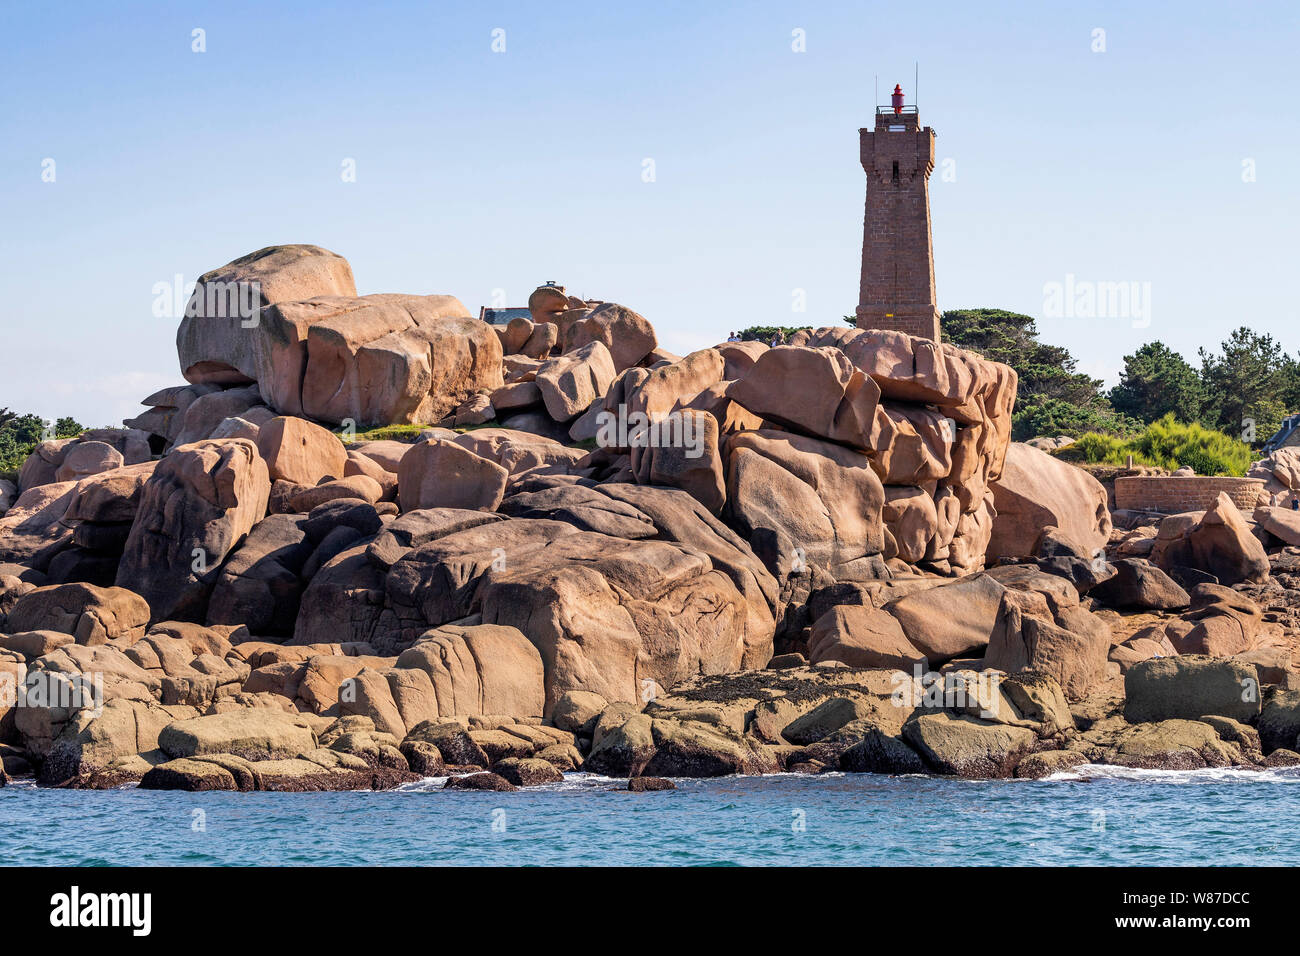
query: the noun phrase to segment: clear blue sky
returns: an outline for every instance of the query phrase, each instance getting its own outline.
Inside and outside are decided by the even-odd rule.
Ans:
[[[1298,17],[1295,3],[421,3],[19,3],[0,6],[0,268],[4,297],[0,405],[100,425],[134,414],[150,390],[181,381],[174,348],[175,317],[154,317],[154,284],[197,275],[266,244],[318,243],[349,258],[361,292],[453,293],[475,311],[500,288],[514,305],[550,278],[582,295],[624,302],[648,316],[668,349],[685,353],[749,324],[835,324],[856,305],[864,189],[856,132],[873,114],[873,78],[911,90],[914,61],[920,60],[919,109],[957,180],[933,179],[932,207],[940,307],[998,306],[1042,316],[1045,283],[1065,280],[1151,282],[1151,324],[1067,317],[1039,321],[1044,339],[1070,347],[1085,370],[1114,382],[1124,354],[1157,337],[1189,357],[1247,323],[1300,350],[1294,277],[1300,244]],[[191,52],[193,29],[206,30],[206,53]],[[791,312],[794,289],[806,290],[807,312]],[[356,183],[340,178],[346,158],[356,160]],[[1105,53],[1092,52],[1094,28],[1105,29]],[[42,160],[55,160],[55,182],[42,182]],[[806,52],[792,51],[793,30],[805,30]],[[1255,161],[1256,182],[1242,182],[1244,159]],[[491,50],[496,28],[505,30],[505,53]],[[655,161],[655,182],[642,181],[644,159]]]

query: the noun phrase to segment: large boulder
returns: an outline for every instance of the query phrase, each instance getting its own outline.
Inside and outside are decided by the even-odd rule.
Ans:
[[[1221,739],[1215,727],[1198,720],[1169,719],[1125,726],[1104,753],[1104,762],[1141,769],[1187,770],[1229,766],[1245,762],[1239,746]]]
[[[926,658],[907,639],[897,618],[882,610],[864,606],[844,605],[832,609],[817,619],[813,625],[808,645],[810,662],[837,661],[853,667],[902,669],[910,673],[919,665],[922,670],[926,669]]]
[[[714,513],[720,512],[725,500],[725,483],[717,420],[709,412],[692,409],[684,409],[675,412],[658,424],[659,440],[646,447],[637,458],[635,476],[638,483],[681,488]]]
[[[217,436],[218,432],[228,432],[233,430],[222,425],[233,417],[251,424],[252,420],[268,414],[270,410],[263,406],[258,386],[253,384],[240,387],[230,387],[201,395],[188,404],[183,414],[178,414],[173,420],[168,436],[171,444],[176,445],[186,444]]]
[[[101,441],[81,441],[73,444],[64,456],[60,465],[55,474],[55,481],[76,481],[88,476],[121,467],[126,463],[123,455],[111,445]]]
[[[886,559],[896,557],[910,564],[917,564],[938,548],[933,545],[940,536],[940,514],[934,498],[921,487],[888,485],[884,488],[885,502],[882,514],[886,535],[884,554]],[[956,521],[945,521],[945,529],[951,535],[956,529]]]
[[[537,370],[535,381],[539,389],[548,414],[557,422],[569,421],[587,410],[596,399],[604,396],[617,373],[609,349],[598,339],[579,348],[547,361]]]
[[[48,630],[73,635],[79,645],[95,645],[120,640],[129,645],[143,634],[150,617],[149,607],[140,595],[121,587],[103,588],[84,583],[70,583],[37,588],[23,595],[7,614],[6,628],[11,633]]]
[[[241,709],[173,722],[162,729],[158,737],[158,747],[173,758],[193,757],[216,754],[230,754],[252,760],[263,760],[293,758],[316,747],[316,735],[306,719],[272,708],[259,707]]]
[[[725,362],[721,353],[714,349],[700,349],[682,358],[650,369],[631,369],[619,377],[605,393],[604,407],[607,411],[618,412],[620,404],[625,406],[627,414],[642,413],[651,421],[658,421],[674,410],[688,406],[707,389],[721,382],[725,367]]]
[[[849,445],[864,451],[873,450],[873,431],[880,390],[873,380],[856,368],[843,352],[835,348],[810,348],[783,346],[764,351],[743,376],[728,387],[726,396],[759,416],[817,437]]]
[[[898,598],[886,604],[884,609],[897,619],[907,640],[935,666],[957,657],[982,655],[999,621],[1003,597],[1007,589],[993,576],[986,572],[963,577],[953,582]]]
[[[639,773],[649,777],[712,777],[733,775],[770,773],[780,769],[771,755],[754,746],[751,740],[732,730],[707,721],[653,719],[651,728],[655,751],[652,757],[639,769]]]
[[[1256,525],[1287,546],[1300,546],[1300,510],[1294,510],[1289,507],[1273,507],[1261,505],[1255,509],[1253,516]]]
[[[958,489],[963,511],[968,513],[983,496],[988,482],[1001,474],[1011,428],[1011,413],[1017,386],[1016,372],[1008,366],[987,360],[954,346],[887,330],[865,330],[834,326],[815,330],[806,343],[812,347],[836,346],[879,386],[883,400],[916,410],[922,405],[935,406],[950,422],[945,440],[952,440],[952,473],[948,480]]]
[[[996,624],[984,656],[984,666],[1011,674],[1030,671],[1052,678],[1070,699],[1085,698],[1105,677],[1112,637],[1110,629],[1103,620],[1066,599],[1064,606],[1059,596],[1011,586],[1003,597]]]
[[[1261,504],[1278,506],[1287,509],[1291,508],[1300,487],[1300,449],[1291,445],[1275,449],[1266,459],[1255,462],[1247,473],[1247,477],[1265,480],[1264,496],[1261,500]]]
[[[269,368],[272,348],[267,339],[263,310],[276,303],[298,301],[323,296],[356,296],[356,289],[350,266],[343,257],[311,244],[266,247],[200,276],[177,333],[177,348],[182,372],[188,382],[228,385],[260,381]],[[292,344],[303,345],[299,339]]]
[[[871,440],[873,466],[886,485],[922,485],[942,479],[963,480],[962,476],[953,474],[954,449],[961,447],[955,444],[961,435],[952,420],[932,409],[883,401],[876,412]]]
[[[1161,570],[1142,558],[1119,558],[1111,564],[1116,573],[1114,577],[1104,581],[1091,589],[1089,593],[1095,599],[1113,607],[1159,610],[1175,610],[1185,608],[1190,604],[1190,597],[1184,589]]]
[[[1243,582],[1260,583],[1267,580],[1270,568],[1267,553],[1257,537],[1253,534],[1244,517],[1226,493],[1221,492],[1215,502],[1205,513],[1198,525],[1189,531],[1186,539],[1189,556],[1186,564],[1214,575],[1222,584],[1231,585]]]
[[[544,662],[548,709],[568,690],[587,690],[611,699],[635,700],[651,686],[667,687],[693,673],[721,673],[764,664],[771,657],[775,584],[743,542],[682,491],[627,485],[604,485],[595,490],[572,485],[516,496],[501,507],[522,516],[446,532],[406,552],[384,573],[366,560],[364,549],[324,566],[305,595],[298,626],[304,641],[323,629],[388,646],[410,644],[426,630],[479,613],[483,623],[516,627],[538,648]]]
[[[633,713],[601,735],[594,743],[583,768],[587,772],[617,777],[630,777],[638,775],[656,752],[652,718],[643,714]]]
[[[38,443],[32,452],[24,461],[19,471],[17,483],[20,492],[25,492],[39,486],[55,482],[57,473],[65,455],[77,440],[70,438],[47,439]]]
[[[23,492],[0,520],[0,561],[20,563],[43,572],[49,569],[51,561],[73,544],[73,528],[63,520],[73,500],[77,482],[60,482],[49,484],[38,484]]]
[[[904,724],[902,736],[936,773],[981,779],[1010,777],[1020,759],[1035,747],[1037,736],[1032,729],[982,721],[965,715],[955,716],[946,712],[921,714]]]
[[[206,618],[208,624],[246,625],[251,633],[259,635],[292,635],[303,589],[302,572],[315,547],[302,528],[307,516],[294,514],[269,515],[257,523],[243,543],[222,565],[209,600]]]
[[[482,590],[483,622],[514,626],[525,632],[541,652],[546,669],[548,709],[566,690],[589,690],[614,700],[638,699],[653,683],[665,688],[694,673],[719,673],[738,669],[746,656],[747,642],[771,636],[747,633],[748,607],[729,577],[716,569],[707,555],[661,541],[629,541],[579,532],[560,536],[547,545],[519,554],[509,554],[502,570],[491,573]]]
[[[117,583],[141,594],[150,605],[153,620],[204,620],[208,598],[226,556],[266,514],[271,485],[266,466],[252,442],[242,439],[200,442],[175,449],[156,468],[144,488],[118,570]]]
[[[877,558],[886,544],[882,518],[884,490],[865,453],[814,438],[786,432],[760,430],[734,433],[726,442],[728,518],[782,585],[787,599],[805,594],[811,588],[811,572],[816,567],[836,580],[860,580],[876,577]]]
[[[403,457],[398,469],[398,494],[402,510],[408,512],[423,509],[445,508],[494,511],[501,504],[510,472],[501,465],[482,457],[452,441],[433,439],[416,443]]]
[[[411,422],[438,422],[479,390],[502,386],[501,344],[489,325],[470,316],[462,302],[447,295],[421,296],[383,294],[351,299],[321,299],[283,305],[274,310],[286,322],[304,330],[306,352],[301,384],[301,413],[323,421],[339,423],[350,421],[359,427]]]
[[[265,404],[285,415],[307,415],[326,422],[351,422],[359,427],[400,422],[438,421],[478,389],[501,386],[501,344],[489,326],[471,317],[463,305],[452,296],[377,295],[357,297],[350,269],[344,259],[314,246],[283,246],[261,250],[201,277],[177,336],[178,351],[185,376],[191,382],[224,386],[255,383]]]
[[[283,416],[272,419],[259,429],[256,443],[258,451],[265,462],[271,481],[284,480],[298,484],[313,486],[324,480],[343,477],[347,461],[347,453],[337,436],[320,426],[299,417]]]
[[[642,362],[658,345],[654,327],[642,316],[627,307],[606,301],[570,325],[565,334],[563,346],[566,352],[580,348],[592,342],[599,341],[608,349],[616,372],[621,372]]]
[[[105,784],[116,785],[139,775],[128,772],[112,775],[112,769],[141,754],[157,750],[160,732],[171,723],[195,716],[193,708],[163,706],[152,700],[132,700],[118,698],[108,700],[101,709],[85,708],[72,715],[45,753],[38,781],[42,786],[78,786],[100,774],[108,774]]]
[[[1268,754],[1279,749],[1300,750],[1300,692],[1277,689],[1268,697],[1259,715],[1258,728],[1262,752]]]
[[[1094,552],[1105,547],[1112,529],[1105,488],[1086,471],[1022,443],[1010,443],[1002,475],[991,484],[996,514],[986,552],[989,562],[1004,557],[1025,557],[1034,555],[1039,536],[1044,527],[1055,526],[1071,539]]]
[[[1131,722],[1161,721],[1175,718],[1194,720],[1206,715],[1217,715],[1251,723],[1260,713],[1261,690],[1255,666],[1238,661],[1191,655],[1146,660],[1133,664],[1125,674],[1125,718]]]
[[[397,658],[396,667],[419,670],[428,676],[433,690],[434,716],[489,714],[521,718],[540,718],[545,704],[543,661],[537,649],[518,629],[483,624],[467,626],[447,625],[429,631]],[[408,728],[415,725],[407,718]]]

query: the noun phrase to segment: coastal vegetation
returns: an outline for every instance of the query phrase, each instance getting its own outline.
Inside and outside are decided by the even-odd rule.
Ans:
[[[1192,467],[1198,475],[1244,476],[1255,456],[1248,444],[1238,439],[1196,423],[1187,424],[1177,421],[1173,413],[1169,413],[1135,435],[1123,438],[1094,431],[1084,433],[1072,444],[1056,453],[1062,459],[1093,464],[1125,465],[1131,455],[1135,464],[1175,470],[1182,467]]]
[[[65,438],[78,436],[85,428],[70,417],[61,417],[51,425],[48,421],[35,414],[18,414],[6,408],[0,408],[0,478],[14,480],[23,463],[39,442],[48,438]]]

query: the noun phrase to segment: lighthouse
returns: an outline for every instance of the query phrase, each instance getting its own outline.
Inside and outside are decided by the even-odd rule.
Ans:
[[[907,106],[901,85],[896,85],[889,106],[877,106],[873,129],[860,129],[860,158],[867,180],[859,303],[856,310],[857,327],[894,330],[940,341],[940,320],[936,302],[929,197],[929,181],[935,158],[935,132],[929,127],[921,128],[916,105]]]

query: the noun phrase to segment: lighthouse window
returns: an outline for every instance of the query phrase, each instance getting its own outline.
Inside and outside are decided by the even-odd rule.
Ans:
[[[899,179],[899,165],[897,161],[894,161],[892,168],[892,180],[896,183]]]

